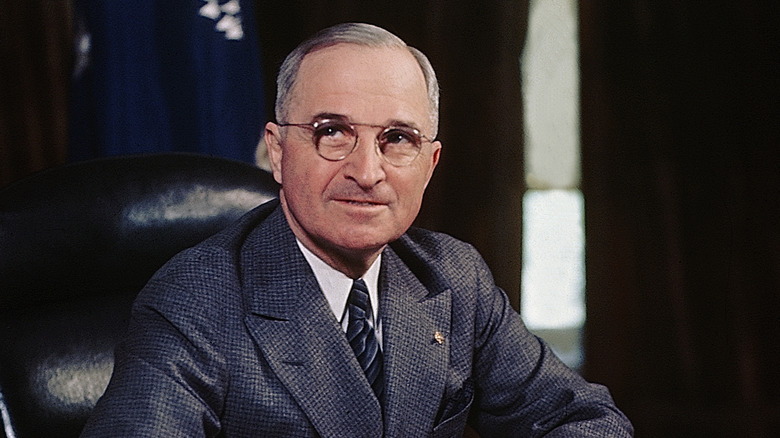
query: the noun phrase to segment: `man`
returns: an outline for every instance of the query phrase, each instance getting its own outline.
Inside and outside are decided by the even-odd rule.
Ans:
[[[410,228],[443,147],[435,140],[438,121],[438,84],[426,57],[383,29],[363,24],[347,24],[329,28],[297,48],[285,61],[278,76],[277,123],[267,123],[265,135],[274,176],[281,185],[279,201],[263,205],[220,234],[176,257],[158,272],[137,298],[127,338],[117,347],[115,372],[83,436],[120,436],[439,437],[460,436],[468,422],[485,437],[512,436],[631,436],[631,424],[615,407],[606,389],[586,382],[559,362],[545,345],[527,331],[473,247],[444,235]]]

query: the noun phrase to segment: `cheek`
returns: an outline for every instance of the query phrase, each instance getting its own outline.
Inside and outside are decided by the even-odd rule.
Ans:
[[[407,220],[409,219],[414,220],[421,207],[426,181],[424,178],[416,178],[407,182],[398,190],[397,194],[402,206],[404,216],[407,216]]]
[[[285,181],[289,187],[294,187],[297,189],[306,186],[307,175],[313,175],[311,168],[312,166],[310,162],[297,145],[291,145],[286,148],[281,160],[281,173]]]
[[[329,166],[323,164],[318,156],[312,157],[308,154],[298,154],[292,153],[284,156],[282,162],[282,173],[286,189],[288,199],[299,204],[304,209],[314,209],[322,199],[328,185],[333,178],[334,172]]]

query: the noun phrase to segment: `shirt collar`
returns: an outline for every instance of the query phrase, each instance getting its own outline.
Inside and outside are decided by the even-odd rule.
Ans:
[[[349,293],[352,287],[353,279],[329,265],[309,250],[296,238],[296,242],[315,275],[319,285],[327,300],[334,314],[341,324],[346,313],[346,305]],[[377,326],[379,311],[378,280],[381,262],[381,253],[362,277],[367,286],[372,306],[375,327]]]

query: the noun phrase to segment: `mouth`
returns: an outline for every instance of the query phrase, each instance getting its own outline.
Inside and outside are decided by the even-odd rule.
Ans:
[[[383,206],[387,203],[370,200],[352,199],[337,199],[338,202],[350,205],[362,207],[366,207]]]
[[[363,214],[374,214],[385,208],[389,208],[392,203],[392,197],[387,194],[380,193],[376,190],[366,191],[355,188],[347,187],[334,190],[327,194],[327,198],[336,205],[340,205],[343,208],[352,210],[352,213]]]
[[[332,200],[339,204],[349,207],[367,209],[371,209],[385,207],[389,206],[389,202],[375,197],[355,195],[350,195],[334,196]]]

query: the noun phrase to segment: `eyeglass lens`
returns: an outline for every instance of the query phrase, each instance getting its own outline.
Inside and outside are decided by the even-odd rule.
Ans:
[[[315,123],[313,131],[313,140],[320,155],[324,158],[331,160],[341,160],[351,153],[357,143],[357,131],[347,122],[329,120]],[[376,140],[381,153],[389,163],[396,165],[406,165],[412,162],[420,152],[422,139],[419,134],[413,128],[403,127],[388,127],[379,134]]]

